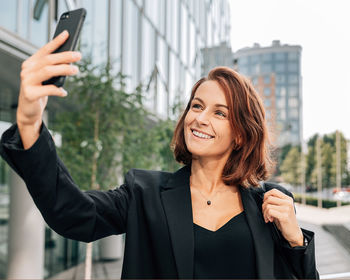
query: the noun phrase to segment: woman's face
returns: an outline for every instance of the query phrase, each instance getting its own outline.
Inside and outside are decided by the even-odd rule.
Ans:
[[[229,121],[228,116],[229,111],[224,92],[216,81],[205,81],[199,86],[191,103],[190,108],[184,120],[184,136],[188,151],[192,154],[192,158],[195,159],[204,157],[218,159],[222,158],[226,156],[228,157],[232,150],[233,134]]]

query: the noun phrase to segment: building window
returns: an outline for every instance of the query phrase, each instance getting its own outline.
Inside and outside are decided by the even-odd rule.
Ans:
[[[283,110],[285,107],[285,98],[283,97],[280,97],[276,98],[276,106],[278,109]]]
[[[137,79],[137,71],[139,66],[138,53],[138,46],[140,45],[138,41],[138,28],[139,26],[138,21],[140,20],[139,11],[133,2],[127,0],[126,5],[126,14],[124,18],[125,19],[124,23],[124,27],[123,64],[123,74],[128,75],[130,78],[127,83],[130,87],[129,89],[131,90],[136,87],[138,82]]]
[[[254,64],[258,63],[259,61],[259,55],[254,55],[252,56],[251,57],[251,63]]]
[[[288,55],[288,61],[293,61],[298,60],[299,56],[300,55],[296,52],[289,52]]]
[[[158,0],[145,0],[146,3],[145,4],[146,9],[145,10],[147,15],[155,26],[159,27],[160,10],[161,6],[159,2],[161,2]],[[132,2],[130,0],[126,2]]]
[[[297,84],[299,81],[299,76],[295,74],[292,74],[288,75],[288,82],[291,84]]]
[[[248,63],[248,61],[249,57],[245,56],[241,57],[238,59],[238,61],[240,65],[244,65]]]
[[[270,96],[271,92],[271,88],[269,87],[264,87],[263,92],[265,96]]]
[[[196,55],[195,57],[196,48],[195,44],[196,42],[196,37],[195,26],[193,22],[191,20],[189,23],[189,60],[188,59],[189,67],[192,68],[195,64]]]
[[[178,36],[179,30],[180,12],[179,14],[179,2],[177,1],[168,1],[168,5],[171,6],[172,27],[171,32],[171,37],[170,35],[171,40],[170,42],[173,48],[177,53],[179,49],[179,43],[178,45],[179,40]]]
[[[279,61],[281,61],[285,60],[285,57],[286,53],[284,52],[278,52],[276,53],[275,54],[275,59]]]
[[[181,4],[181,58],[183,62],[187,64],[188,54],[188,14],[187,9],[183,6],[185,5]]]
[[[276,83],[283,84],[286,82],[286,78],[285,75],[277,74],[276,77]]]
[[[249,71],[248,73],[248,67],[246,67],[240,66],[238,70],[239,70],[240,73],[244,75],[248,75]]]
[[[272,60],[272,54],[270,53],[264,53],[266,54],[262,54],[262,61],[264,62],[268,62]]]
[[[270,84],[271,83],[271,79],[270,75],[265,75],[264,78],[264,83],[266,84]]]
[[[18,10],[17,5],[18,1],[12,1],[4,0],[0,2],[1,3],[0,16],[0,26],[5,28],[13,32],[17,31],[16,30],[17,10]]]
[[[271,105],[271,100],[269,99],[264,99],[264,103],[265,107],[270,107]]]
[[[286,119],[286,111],[284,110],[279,110],[277,113],[277,119],[281,121],[287,120]]]
[[[262,73],[271,73],[272,71],[272,67],[270,63],[263,63],[261,69],[262,67]]]
[[[285,70],[285,64],[283,63],[277,63],[275,66],[275,71],[281,73],[282,71],[282,74]]]
[[[32,29],[30,41],[34,44],[34,45],[39,46],[45,45],[48,39],[48,6],[47,2],[44,3],[46,3],[43,8],[43,9],[40,14],[40,17],[36,19],[32,18],[31,19],[31,31]]]
[[[254,86],[257,86],[258,82],[258,76],[257,78],[256,76],[251,79],[251,80]]]
[[[151,79],[151,75],[154,70],[155,64],[155,34],[154,30],[146,18],[142,18],[142,43],[143,47],[141,49],[142,54],[141,55],[141,79],[146,86],[148,84],[150,79]]]
[[[289,86],[288,88],[288,92],[289,96],[298,96],[298,87],[296,86]]]
[[[259,75],[261,72],[261,66],[258,62],[257,64],[252,65],[252,73],[255,75]]]
[[[292,119],[298,119],[299,115],[299,110],[296,108],[290,108],[288,114],[289,118]]]
[[[168,73],[168,48],[164,40],[160,37],[158,37],[158,60],[157,67],[158,65],[158,70],[164,83],[168,83],[167,79]]]
[[[298,98],[296,97],[290,97],[288,100],[288,106],[291,107],[298,108]]]
[[[291,72],[298,72],[298,63],[295,63],[291,62],[293,63],[288,63],[288,71]]]
[[[276,86],[276,96],[280,96],[282,97],[286,96],[286,87],[282,86],[278,86],[277,88]]]

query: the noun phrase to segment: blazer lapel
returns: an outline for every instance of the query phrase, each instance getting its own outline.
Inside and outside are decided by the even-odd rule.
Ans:
[[[241,194],[243,206],[246,213],[248,224],[251,230],[254,242],[256,257],[256,261],[258,278],[263,279],[269,279],[274,278],[274,245],[273,240],[271,236],[270,229],[267,224],[265,224],[261,211],[258,207],[255,199],[253,196],[253,190],[240,187]]]
[[[185,166],[174,173],[167,183],[167,185],[162,187],[161,198],[167,219],[172,245],[179,278],[182,279],[189,279],[193,278],[193,266],[194,248],[193,225],[192,209],[190,189],[190,166]]]
[[[194,240],[193,233],[193,223],[192,208],[190,188],[190,175],[191,173],[190,166],[185,166],[173,174],[166,185],[162,187],[161,194],[161,198],[167,219],[175,260],[178,272],[179,279],[193,279]],[[240,187],[241,196],[244,209],[246,213],[247,221],[252,233],[255,248],[258,279],[269,279],[274,278],[274,245],[268,225],[264,223],[261,211],[258,207],[252,189],[247,189]]]

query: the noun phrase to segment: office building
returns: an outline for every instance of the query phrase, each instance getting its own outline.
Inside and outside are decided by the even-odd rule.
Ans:
[[[91,54],[93,63],[98,64],[108,60],[112,62],[115,70],[131,77],[127,81],[127,89],[132,89],[141,83],[147,87],[148,108],[162,117],[171,117],[171,107],[179,101],[183,101],[189,98],[191,87],[201,76],[201,68],[203,60],[200,50],[205,48],[223,43],[229,45],[230,24],[229,5],[227,0],[81,0],[20,0],[16,1],[0,0],[0,134],[14,121],[20,83],[19,76],[22,62],[52,38],[57,20],[64,11],[81,7],[88,10],[80,41],[80,49],[84,56]],[[85,248],[75,242],[60,238],[47,228],[45,238],[45,277],[67,268],[81,261],[81,252]],[[9,188],[9,181],[15,182],[14,174],[10,173],[8,166],[0,158],[0,276],[5,277],[6,269],[16,258],[15,254],[7,251],[8,233],[9,201],[14,198],[9,196],[9,189],[18,190],[18,188]],[[20,216],[14,213],[11,219],[15,220]],[[49,123],[54,120],[49,110]],[[37,273],[30,278],[41,278]],[[17,261],[17,272],[21,264]],[[34,254],[27,262],[35,258]],[[8,255],[12,256],[8,264]]]
[[[208,47],[202,49],[202,55],[203,59],[202,64],[202,76],[204,76],[208,74],[211,69],[215,67],[222,66],[232,67],[233,63],[233,55],[231,47],[227,42],[222,42],[222,43],[216,46]]]
[[[266,95],[272,93],[270,83],[272,73],[274,75],[275,85],[275,108],[276,112],[275,125],[276,129],[275,136],[277,140],[276,144],[279,148],[287,144],[297,145],[301,143],[302,137],[302,98],[301,85],[302,81],[301,70],[301,47],[292,45],[281,44],[280,41],[273,41],[272,45],[267,47],[261,47],[258,43],[251,47],[247,47],[239,50],[234,54],[234,58],[237,64],[237,68],[239,72],[251,78],[254,83],[261,76],[268,86],[260,88],[260,91],[267,102]]]

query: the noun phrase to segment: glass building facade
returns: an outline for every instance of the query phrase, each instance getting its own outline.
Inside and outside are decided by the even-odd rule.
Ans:
[[[19,76],[22,62],[52,38],[57,20],[62,13],[71,9],[83,7],[88,11],[80,41],[80,50],[84,56],[91,55],[94,65],[108,61],[112,62],[115,70],[129,76],[127,88],[133,90],[139,83],[147,87],[148,108],[162,117],[173,117],[171,107],[178,102],[187,100],[192,86],[201,76],[201,67],[203,63],[203,55],[201,49],[222,44],[230,45],[230,25],[229,4],[227,0],[69,0],[0,0],[0,134],[14,121],[20,83]],[[82,260],[84,245],[60,237],[47,228],[45,238],[45,276],[47,277],[76,264]],[[0,158],[0,277],[5,277],[7,256],[7,226],[9,213],[9,167]]]
[[[80,0],[77,4],[86,8],[88,12],[82,36],[82,54],[90,52],[95,63],[99,63],[109,58],[113,62],[115,69],[130,77],[127,85],[131,90],[139,84],[146,85],[150,109],[165,117],[169,116],[170,108],[176,101],[186,99],[194,82],[200,78],[201,72],[202,57],[200,51],[204,47],[230,41],[229,5],[227,1],[203,1],[199,0],[183,1],[147,0],[117,0],[113,1],[103,0],[98,1],[88,0]]]
[[[238,71],[243,74],[250,77],[255,85],[260,76],[268,85],[272,74],[274,75],[275,99],[276,116],[275,117],[277,146],[281,147],[287,144],[292,144],[297,145],[301,143],[302,139],[302,96],[301,85],[302,81],[301,70],[301,46],[281,45],[279,41],[273,41],[272,46],[266,47],[260,47],[257,43],[253,47],[249,47],[238,50],[234,55]],[[265,95],[269,95],[269,88],[263,89]]]

